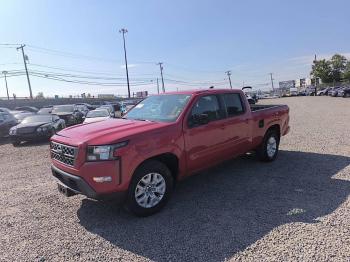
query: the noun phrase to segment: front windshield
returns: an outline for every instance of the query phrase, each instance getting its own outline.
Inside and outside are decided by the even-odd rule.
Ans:
[[[97,110],[95,111],[89,111],[86,117],[87,118],[101,117],[105,117],[109,116],[109,114],[107,110]]]
[[[167,95],[158,95],[149,97],[144,100],[134,107],[128,112],[124,118],[128,119],[143,120],[155,121],[164,122],[171,122],[175,121],[183,110],[188,101],[189,101],[190,95],[182,94],[171,94]]]
[[[73,112],[74,110],[74,106],[72,105],[64,105],[60,106],[54,106],[52,112],[53,114],[57,113],[68,112]]]
[[[34,116],[30,116],[25,118],[22,122],[23,124],[27,123],[42,122],[51,122],[52,120],[52,116],[50,115],[36,115]]]

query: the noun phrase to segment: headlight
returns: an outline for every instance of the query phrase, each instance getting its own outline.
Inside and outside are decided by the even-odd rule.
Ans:
[[[91,146],[88,146],[87,151],[87,161],[98,161],[113,160],[117,158],[116,154],[116,150],[119,148],[126,146],[128,143],[128,141],[124,141],[113,145]]]
[[[9,131],[10,136],[11,135],[15,135],[16,133],[16,128],[11,128]]]
[[[42,132],[42,128],[40,126],[38,129],[37,127],[37,132]]]

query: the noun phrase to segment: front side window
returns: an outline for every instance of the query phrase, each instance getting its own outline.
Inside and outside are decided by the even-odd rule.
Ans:
[[[242,102],[239,94],[235,93],[230,93],[232,94],[223,94],[223,98],[225,105],[227,113],[227,116],[230,117],[238,115],[244,113],[244,110]]]
[[[209,122],[217,120],[222,118],[218,99],[215,95],[207,95],[209,96],[204,96],[200,98],[199,99],[195,104],[192,109],[188,124],[191,127],[198,125],[199,120],[204,116],[207,120]]]

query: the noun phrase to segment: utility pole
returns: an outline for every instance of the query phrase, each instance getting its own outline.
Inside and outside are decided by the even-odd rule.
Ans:
[[[316,75],[314,79],[315,83],[315,96],[317,96],[317,79]],[[317,61],[317,57],[315,53],[314,61],[315,65]]]
[[[123,38],[124,54],[126,70],[127,81],[128,93],[128,97],[129,99],[131,95],[130,92],[130,87],[129,80],[128,67],[127,60],[126,49],[125,38],[125,34],[128,32],[127,29],[123,28],[118,31],[123,34]]]
[[[159,79],[157,77],[157,92],[159,95]]]
[[[162,82],[162,90],[164,94],[165,91],[164,83],[163,74],[163,65],[162,67],[163,63],[164,62],[160,62],[156,64],[159,65],[160,69],[161,76]]]
[[[21,46],[17,48],[17,52],[20,48],[21,49],[24,63],[25,68],[26,72],[27,79],[29,88],[30,95],[30,99],[34,99],[33,98],[32,92],[31,85],[28,72],[27,66],[27,62],[28,58],[24,53],[24,49],[25,45],[21,45]]]
[[[271,81],[271,85],[273,92],[274,95],[275,93],[274,84],[273,79],[274,81],[273,77],[273,73],[269,73]]]
[[[2,74],[4,74],[4,77],[6,86],[7,96],[7,97],[9,101],[9,96],[8,87],[6,75],[8,72],[6,71],[2,71]]]
[[[230,75],[231,77],[231,71],[227,71],[224,73],[226,73],[229,79],[230,87],[232,90],[232,85]]]

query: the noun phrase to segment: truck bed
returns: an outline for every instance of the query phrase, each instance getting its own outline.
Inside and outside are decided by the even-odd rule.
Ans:
[[[250,105],[251,110],[252,112],[257,111],[268,109],[275,107],[279,107],[282,105]]]

